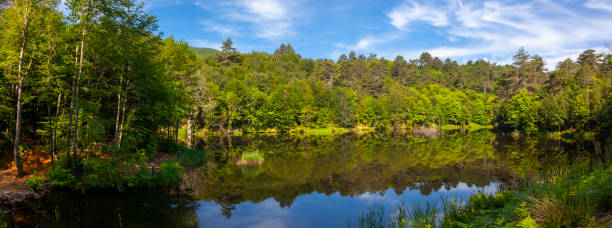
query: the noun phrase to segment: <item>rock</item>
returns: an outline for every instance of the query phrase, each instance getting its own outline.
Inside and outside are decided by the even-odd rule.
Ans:
[[[22,190],[18,190],[14,191],[7,191],[0,193],[0,207],[5,208],[13,208],[20,205],[24,204],[29,200],[34,199],[36,200],[41,198],[42,194],[40,194],[28,191]]]

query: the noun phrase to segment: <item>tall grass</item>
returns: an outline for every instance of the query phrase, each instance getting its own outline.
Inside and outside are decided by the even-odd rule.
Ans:
[[[236,163],[239,165],[244,165],[248,166],[253,165],[260,165],[264,162],[264,157],[262,153],[261,154],[258,150],[254,150],[252,151],[242,152],[240,160]]]
[[[423,203],[417,203],[412,207],[408,207],[403,201],[391,215],[386,215],[384,207],[380,206],[374,206],[364,211],[361,216],[357,219],[357,227],[364,228],[401,228],[405,227],[424,228],[447,227],[451,226],[452,222],[449,218],[451,218],[450,214],[463,209],[460,203],[456,204],[454,200],[450,200],[447,198],[441,198],[440,206],[437,206],[438,201],[426,201]]]

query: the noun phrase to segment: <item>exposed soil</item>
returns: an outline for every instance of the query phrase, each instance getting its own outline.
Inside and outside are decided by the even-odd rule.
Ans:
[[[49,155],[43,151],[39,150],[33,150],[26,154],[23,159],[23,168],[26,175],[20,177],[16,177],[17,171],[12,160],[12,156],[7,156],[5,153],[0,160],[0,207],[9,208],[13,207],[31,198],[36,198],[40,197],[40,194],[34,193],[28,190],[24,185],[26,180],[34,175],[45,175],[48,170],[51,160]]]

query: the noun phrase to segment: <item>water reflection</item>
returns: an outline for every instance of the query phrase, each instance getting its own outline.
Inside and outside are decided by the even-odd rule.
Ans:
[[[47,195],[42,201],[32,202],[32,209],[22,209],[15,218],[18,224],[37,224],[66,227],[122,227],[331,227],[346,226],[346,222],[358,217],[363,210],[375,203],[392,209],[403,200],[409,205],[426,200],[438,200],[443,195],[466,198],[477,190],[493,192],[500,188],[513,188],[525,183],[533,173],[546,168],[571,163],[570,157],[578,157],[590,149],[586,145],[560,142],[543,137],[514,138],[482,131],[465,134],[459,133],[445,134],[435,138],[371,134],[322,137],[246,137],[201,139],[197,146],[208,153],[211,161],[207,165],[189,170],[179,188],[139,191],[122,194],[92,193],[87,194],[54,192]],[[260,165],[242,166],[237,164],[244,152],[262,153],[264,160]]]

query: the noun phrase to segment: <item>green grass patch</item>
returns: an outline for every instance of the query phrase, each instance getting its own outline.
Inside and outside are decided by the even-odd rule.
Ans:
[[[264,161],[264,155],[257,150],[253,150],[251,151],[243,152],[241,155],[240,160],[236,163],[239,165],[244,165],[248,166],[253,165],[261,165]]]
[[[344,134],[350,132],[350,129],[342,128],[337,128],[333,127],[327,128],[313,128],[301,127],[297,127],[292,129],[288,132],[292,135],[301,135],[320,136],[324,136],[339,135]]]
[[[493,129],[493,126],[489,125],[482,125],[475,123],[470,123],[467,125],[443,125],[441,128],[441,129],[446,131],[455,130],[459,130],[464,129],[470,131],[476,131],[484,129]]]

